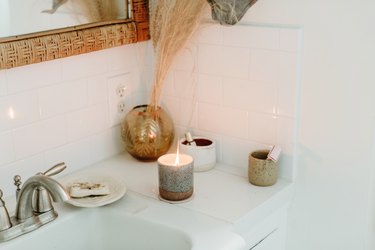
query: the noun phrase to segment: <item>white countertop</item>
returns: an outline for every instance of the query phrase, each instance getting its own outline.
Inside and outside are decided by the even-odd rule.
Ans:
[[[266,216],[268,212],[289,202],[292,194],[292,183],[279,178],[275,185],[268,187],[261,187],[255,186],[249,183],[247,177],[234,174],[230,167],[217,164],[214,169],[206,172],[194,172],[194,190],[193,199],[185,203],[177,204],[171,204],[171,206],[180,206],[230,223],[234,223],[249,217],[260,209],[261,209]],[[158,175],[156,162],[141,162],[134,159],[129,155],[124,153],[105,160],[89,167],[93,171],[99,168],[108,173],[114,174],[123,179],[128,189],[136,193],[158,200]]]
[[[181,230],[191,237],[193,244],[193,249],[244,249],[245,244],[243,239],[233,231],[234,227],[253,225],[265,218],[277,209],[289,203],[292,195],[292,183],[281,179],[274,185],[270,187],[258,187],[249,183],[247,177],[235,174],[236,170],[218,163],[211,171],[194,173],[194,190],[193,199],[181,204],[171,204],[158,200],[158,175],[156,162],[139,162],[127,154],[123,153],[82,169],[78,172],[85,171],[113,175],[123,180],[127,188],[127,192],[123,198],[109,206],[120,209],[126,213],[133,214],[154,222],[163,224]],[[54,221],[63,220],[71,214],[83,209],[66,205],[54,204],[60,216]],[[53,226],[54,222],[43,227]],[[22,240],[21,236],[14,240]],[[10,250],[13,243],[9,243]],[[31,233],[37,233],[39,229]],[[4,247],[9,244],[5,243]]]

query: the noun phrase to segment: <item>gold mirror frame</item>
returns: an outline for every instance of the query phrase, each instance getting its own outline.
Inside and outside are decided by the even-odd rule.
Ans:
[[[66,57],[114,47],[126,44],[134,43],[150,39],[149,27],[148,0],[131,0],[132,12],[132,19],[123,21],[110,21],[84,25],[75,27],[59,29],[55,30],[11,37],[0,41],[0,70],[5,69],[62,58]]]

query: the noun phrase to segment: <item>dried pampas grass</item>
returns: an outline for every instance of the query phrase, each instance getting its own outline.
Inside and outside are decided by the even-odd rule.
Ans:
[[[153,81],[153,85],[149,107],[155,110],[158,104],[164,80],[175,56],[191,37],[199,25],[204,9],[207,5],[207,0],[149,0],[150,16],[150,28],[151,38],[155,52],[155,68]]]

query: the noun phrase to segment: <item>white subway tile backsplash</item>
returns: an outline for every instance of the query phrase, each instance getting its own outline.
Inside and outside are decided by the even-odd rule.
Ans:
[[[272,85],[264,84],[256,84],[252,87],[254,88],[248,92],[250,93],[249,104],[248,109],[250,110],[271,114],[275,114],[277,98],[276,94],[277,92],[276,88]]]
[[[41,117],[44,119],[55,115],[62,114],[69,111],[73,111],[83,107],[87,104],[87,85],[86,80],[82,79],[62,84],[54,85],[49,87],[41,88],[39,91],[39,101]]]
[[[114,70],[129,70],[137,66],[138,64],[137,55],[138,53],[136,45],[132,44],[131,45],[123,46],[116,47],[110,50],[105,50],[106,54],[106,58],[108,61],[109,69],[113,71]],[[102,63],[101,68],[106,67]],[[105,62],[104,60],[103,63]]]
[[[0,70],[0,96],[2,96],[6,94],[7,94],[7,84],[6,71],[4,70]]]
[[[273,116],[263,114],[253,113],[249,113],[249,130],[248,135],[249,133],[249,139],[255,141],[264,143],[269,144],[276,144],[277,118]]]
[[[89,150],[89,144],[87,139],[83,139],[85,140],[80,140],[73,143],[67,144],[57,148],[49,150],[45,152],[45,161],[47,166],[52,166],[60,162],[65,162],[68,168],[61,174],[66,174],[77,170],[90,164],[90,160],[91,156]]]
[[[64,81],[74,80],[99,74],[107,71],[109,66],[108,66],[110,61],[108,56],[108,52],[104,51],[100,51],[92,52],[88,53],[83,56],[74,56],[61,59],[62,76]]]
[[[198,103],[193,100],[189,100],[185,99],[180,101],[180,105],[179,120],[179,125],[181,125],[190,128],[196,128],[197,126],[197,117],[198,111],[197,113],[198,107]]]
[[[298,58],[296,53],[282,52],[280,54],[280,78],[278,84],[278,114],[291,117],[295,116],[296,99],[297,87],[298,62]]]
[[[278,81],[280,73],[279,62],[280,58],[279,51],[263,50],[252,50],[251,52],[250,81],[261,82],[275,83]]]
[[[8,96],[0,97],[0,132],[6,130],[29,124],[36,121],[40,118],[39,112],[38,99],[37,93],[34,91],[30,91]]]
[[[235,77],[243,79],[247,79],[248,78],[250,63],[250,50],[246,48],[231,47],[227,46],[223,46],[200,44],[198,51],[198,68],[200,73],[207,74],[224,76]]]
[[[199,103],[198,110],[198,128],[202,130],[212,131],[212,132],[235,137],[240,138],[247,138],[248,122],[248,115],[246,111],[242,110],[223,107],[216,105],[207,104],[203,103]]]
[[[298,71],[298,57],[297,53],[291,52],[280,52],[280,59],[279,82],[281,82],[281,87],[288,86],[294,88],[296,88],[297,75]]]
[[[280,50],[289,51],[293,51],[295,52],[300,50],[301,44],[301,30],[296,28],[283,28],[285,29],[280,29]]]
[[[293,154],[294,148],[294,142],[296,127],[295,123],[295,119],[283,117],[279,117],[277,121],[277,144],[282,148],[283,152],[289,154]]]
[[[223,69],[222,67],[222,72],[223,76],[236,77],[236,78],[247,79],[249,74],[250,60],[250,50],[245,48],[231,47],[224,47],[223,49],[222,47],[221,55],[220,59],[223,60],[222,63]]]
[[[197,83],[197,76],[193,73],[195,72],[187,71],[175,70],[174,73],[174,78],[175,96],[180,98],[181,99],[191,99],[195,98]]]
[[[242,174],[247,176],[248,162],[248,156],[252,151],[260,149],[266,149],[271,147],[266,144],[258,143],[243,139],[234,138],[230,137],[225,137],[225,135],[222,139],[221,148],[222,146],[222,162],[234,166],[236,166],[242,169]]]
[[[272,114],[276,111],[275,110],[277,99],[277,91],[274,85],[265,83],[261,83],[251,82],[247,80],[242,80],[230,78],[223,78],[223,91],[225,94],[223,100],[224,105],[234,108],[238,109],[242,109]]]
[[[13,130],[14,139],[14,143],[16,159],[21,159],[35,154],[40,153],[48,149],[56,147],[65,144],[67,139],[66,132],[66,122],[64,116],[58,116],[53,118],[34,123],[30,125],[17,129]]]
[[[8,132],[4,133],[0,133],[0,165],[2,165],[11,162],[15,160],[15,154],[14,150],[12,133],[11,132]]]
[[[301,33],[299,29],[256,25],[238,25],[231,27],[224,27],[218,24],[206,23],[200,28],[196,37],[177,56],[165,81],[165,87],[162,93],[161,106],[169,111],[176,126],[176,136],[182,136],[186,129],[192,130],[193,134],[205,135],[214,138],[218,146],[217,157],[220,162],[239,167],[243,175],[247,174],[247,157],[250,152],[257,149],[270,147],[274,143],[281,145],[283,152],[281,160],[280,176],[293,179],[295,132],[298,80]],[[14,174],[30,175],[43,170],[63,160],[68,164],[68,172],[88,165],[123,151],[119,124],[127,112],[136,105],[149,103],[154,61],[151,42],[144,42],[33,65],[0,71],[0,151],[7,153],[0,155],[0,181],[10,183],[1,187],[5,190],[13,190],[12,179]],[[115,92],[117,86],[123,79],[126,86],[125,96],[119,98]],[[125,103],[125,112],[118,114],[118,105],[120,101]]]
[[[67,114],[67,125],[68,141],[72,142],[85,137],[102,131],[110,127],[108,109],[108,104],[104,102],[105,103],[100,103],[78,111]]]
[[[88,105],[91,105],[104,102],[108,102],[108,94],[107,96],[108,91],[107,80],[105,76],[101,75],[102,76],[91,77],[87,79],[87,87]]]
[[[199,43],[201,43],[221,45],[223,44],[223,26],[219,25],[216,23],[204,23],[199,28],[197,32],[197,39]]]
[[[253,105],[252,98],[253,94],[251,93],[254,85],[247,80],[236,79],[232,78],[223,78],[222,82],[223,82],[222,86],[223,90],[223,105],[238,109],[247,109],[252,108],[252,103]]]
[[[200,74],[199,77],[197,85],[197,100],[203,102],[204,102],[221,105],[223,101],[223,89],[222,84],[223,86],[223,81],[221,77],[209,75]]]
[[[199,103],[198,106],[198,128],[202,130],[206,130],[211,131],[215,133],[222,133],[223,128],[221,126],[223,118],[222,119],[223,114],[220,113],[220,109],[221,107],[222,106],[203,103]]]
[[[135,49],[136,47],[137,58],[137,62],[139,66],[139,67],[143,68],[151,66],[154,64],[154,49],[152,43],[145,41],[144,42],[140,42],[136,44]]]
[[[87,108],[87,119],[88,123],[87,130],[90,135],[93,134],[104,131],[106,129],[110,128],[109,116],[108,111],[108,107],[107,103],[103,102],[105,103],[99,103],[90,107]]]
[[[290,86],[282,86],[278,91],[278,95],[277,114],[279,115],[291,117],[295,117],[296,107],[296,95],[297,91],[295,87],[294,88]]]
[[[243,47],[253,48],[268,49],[274,50],[279,49],[280,32],[279,28],[267,27],[247,26],[239,25],[235,28],[231,27],[223,27],[224,40],[223,43],[225,45]]]
[[[87,111],[88,110],[84,109],[83,110],[79,110],[68,114],[66,115],[67,123],[67,133],[68,139],[66,139],[70,142],[73,142],[88,135],[87,129],[88,123],[87,115]]]
[[[123,143],[121,139],[121,131],[120,126],[115,126],[103,132],[88,138],[87,143],[88,141],[89,149],[90,159],[90,164],[92,164],[119,153],[123,151],[124,149]]]
[[[219,72],[223,72],[222,58],[221,54],[222,46],[215,46],[211,45],[201,44],[198,48],[198,65],[199,73],[202,73],[216,75],[218,71]]]
[[[61,65],[61,60],[54,60],[47,63],[41,63],[33,64],[25,66],[8,69],[7,72],[8,92],[11,93],[34,89],[45,86],[51,85],[56,83],[61,82],[62,78]],[[77,66],[81,67],[82,65]]]
[[[179,98],[171,96],[163,96],[161,101],[160,106],[173,118],[173,122],[176,124],[180,124],[181,123],[180,120],[181,119],[180,112],[180,102]]]
[[[111,95],[116,83],[110,86],[107,79],[114,76],[125,75],[127,88],[124,98],[127,104],[126,108],[130,110],[136,102],[146,103],[147,89],[142,81],[144,75],[138,66],[144,64],[137,58],[144,46],[136,46],[130,45],[42,63],[0,71],[0,152],[0,173],[1,189],[6,190],[13,190],[12,178],[14,174],[21,174],[25,179],[36,172],[44,170],[60,161],[66,161],[68,165],[68,172],[88,165],[122,151],[123,147],[118,122],[111,122],[110,115],[117,114],[117,104]],[[3,180],[8,180],[9,184],[4,184]]]

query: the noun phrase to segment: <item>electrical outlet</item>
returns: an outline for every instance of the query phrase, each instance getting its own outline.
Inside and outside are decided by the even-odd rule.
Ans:
[[[118,113],[124,113],[126,109],[126,103],[124,101],[120,101],[118,104]]]
[[[132,102],[132,94],[131,96],[132,88],[132,74],[129,72],[126,73],[118,74],[111,76],[107,79],[108,87],[108,91],[110,110],[110,114],[111,126],[118,125],[124,116],[131,106]]]
[[[125,84],[121,84],[121,83],[117,86],[116,90],[116,94],[120,97],[124,97],[126,92],[127,88]]]

